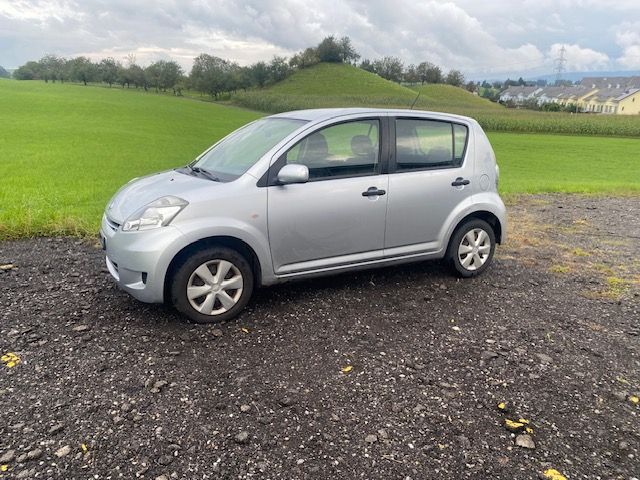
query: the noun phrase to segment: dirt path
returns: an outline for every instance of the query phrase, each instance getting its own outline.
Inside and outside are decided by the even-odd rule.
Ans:
[[[510,209],[510,242],[500,249],[494,265],[482,278],[458,281],[439,262],[385,269],[263,289],[239,320],[214,328],[187,325],[169,308],[140,304],[115,288],[103,267],[102,252],[85,242],[68,239],[42,239],[0,243],[0,264],[13,263],[17,268],[0,274],[0,353],[16,353],[0,365],[0,457],[0,478],[221,478],[535,479],[551,467],[571,478],[629,479],[640,476],[640,406],[633,401],[640,389],[640,198],[600,199],[575,196],[523,196]],[[535,450],[517,446],[504,421],[522,417],[530,421]]]

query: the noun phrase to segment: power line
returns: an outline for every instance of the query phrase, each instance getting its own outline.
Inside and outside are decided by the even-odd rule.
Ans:
[[[565,65],[567,61],[565,55],[566,50],[564,44],[560,50],[559,57],[555,60],[556,66],[556,84],[558,84],[562,78],[562,75],[565,70]]]

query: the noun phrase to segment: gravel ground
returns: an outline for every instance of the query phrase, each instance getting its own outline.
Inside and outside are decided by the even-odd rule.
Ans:
[[[437,262],[346,275],[263,289],[238,320],[218,326],[196,326],[184,322],[168,307],[140,304],[114,287],[103,266],[102,252],[89,242],[64,237],[0,243],[0,265],[14,264],[0,275],[0,402],[0,478],[56,479],[155,478],[214,478],[537,479],[552,467],[568,478],[629,479],[640,476],[640,406],[636,403],[640,387],[640,198],[592,198],[576,196],[536,196],[520,198],[510,206],[510,243],[500,248],[493,267],[481,278],[459,281]],[[505,420],[528,419],[529,424],[513,424],[516,434],[506,430]]]

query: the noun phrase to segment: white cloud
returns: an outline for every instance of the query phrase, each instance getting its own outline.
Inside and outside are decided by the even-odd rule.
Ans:
[[[618,27],[616,35],[616,43],[623,49],[622,54],[617,60],[618,64],[623,68],[628,69],[640,69],[640,22],[633,23],[625,23],[619,26]]]
[[[610,60],[607,54],[588,48],[584,48],[579,45],[563,44],[553,44],[549,50],[548,55],[550,60],[554,61],[559,59],[563,46],[565,50],[564,57],[566,61],[565,66],[565,71],[586,71],[607,69],[610,65]]]

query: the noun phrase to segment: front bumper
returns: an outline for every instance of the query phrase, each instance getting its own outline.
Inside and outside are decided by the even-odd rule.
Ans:
[[[155,229],[139,232],[122,232],[118,225],[103,216],[100,232],[101,241],[106,254],[106,265],[110,273],[120,288],[142,302],[153,303],[162,303],[164,299],[164,286],[166,273],[171,261],[184,245],[185,238],[179,230],[169,225]]]

